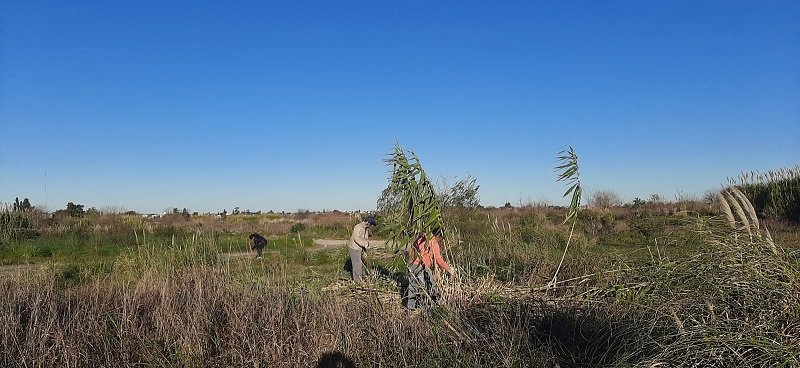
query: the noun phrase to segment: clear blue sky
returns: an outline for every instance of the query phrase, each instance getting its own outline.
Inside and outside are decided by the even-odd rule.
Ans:
[[[114,206],[145,212],[185,207],[195,211],[219,211],[237,206],[254,210],[341,209],[372,209],[389,173],[381,161],[396,142],[418,153],[431,176],[477,177],[484,206],[542,200],[561,205],[563,188],[553,173],[556,153],[571,144],[580,156],[582,180],[588,190],[613,189],[626,200],[658,193],[670,199],[679,193],[698,196],[744,170],[764,170],[796,165],[800,160],[800,3],[793,1],[585,1],[457,2],[427,1],[232,1],[4,1],[0,2],[0,202],[26,197],[55,211],[70,201],[100,208]]]

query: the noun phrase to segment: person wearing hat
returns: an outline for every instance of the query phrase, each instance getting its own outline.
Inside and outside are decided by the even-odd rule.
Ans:
[[[363,269],[364,265],[362,257],[365,252],[369,249],[369,227],[378,225],[373,217],[369,217],[357,224],[354,228],[350,239],[348,243],[348,251],[352,265],[352,280],[360,284],[362,281]]]

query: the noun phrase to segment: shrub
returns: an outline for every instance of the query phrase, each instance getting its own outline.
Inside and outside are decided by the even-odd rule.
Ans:
[[[589,205],[596,208],[607,209],[613,207],[622,205],[623,202],[620,196],[616,193],[612,191],[608,190],[601,190],[603,191],[598,191],[591,194],[588,200]]]
[[[800,224],[800,166],[792,168],[785,168],[764,173],[756,172],[744,173],[740,176],[738,181],[730,181],[746,195],[759,215],[765,217],[769,217]]]
[[[75,286],[85,281],[85,276],[82,271],[82,267],[78,264],[71,263],[58,267],[55,273],[55,281],[58,286],[62,288],[66,288]]]
[[[295,233],[297,233],[306,229],[306,228],[305,224],[301,223],[296,223],[291,227],[290,232]]]
[[[586,211],[581,211],[578,215],[578,220],[579,228],[583,230],[588,235],[592,237],[603,237],[613,232],[616,221],[614,213],[609,211],[588,210]]]
[[[6,241],[10,240],[34,238],[39,236],[40,234],[36,227],[41,217],[40,212],[34,209],[21,209],[15,210],[6,205],[0,205],[0,241]]]
[[[36,246],[32,248],[31,255],[33,257],[39,257],[44,258],[51,257],[53,256],[53,252],[52,248],[45,246]]]

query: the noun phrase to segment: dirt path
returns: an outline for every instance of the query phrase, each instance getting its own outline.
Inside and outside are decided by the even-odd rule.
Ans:
[[[336,249],[345,248],[349,240],[345,239],[315,239],[312,247],[305,249],[310,252],[316,252],[331,249]],[[41,264],[17,264],[13,265],[6,265],[0,266],[0,276],[10,276],[17,275],[25,271],[37,271],[43,267]],[[255,252],[226,252],[220,254],[220,258],[224,261],[251,258],[255,257]],[[381,249],[387,247],[387,242],[383,240],[370,240],[370,248]]]
[[[348,239],[341,240],[335,239],[314,239],[314,246],[308,249],[308,251],[318,251],[328,249],[342,248],[347,246]],[[385,248],[387,245],[387,241],[381,240],[370,240],[370,248]]]
[[[38,270],[44,267],[44,266],[40,264],[15,264],[13,265],[6,265],[0,266],[0,276],[4,277],[8,277],[20,274],[26,271],[40,271]]]
[[[316,252],[333,249],[341,249],[346,247],[349,240],[347,239],[314,239],[314,245],[305,250],[309,252]],[[221,259],[226,261],[233,260],[251,258],[255,258],[255,252],[231,252],[229,253],[221,253],[220,255]],[[370,240],[370,247],[374,249],[382,249],[387,247],[387,241],[381,240]],[[268,245],[266,249],[270,249]]]

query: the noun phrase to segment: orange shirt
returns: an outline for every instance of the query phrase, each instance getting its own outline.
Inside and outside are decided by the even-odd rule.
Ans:
[[[440,244],[441,238],[435,235],[430,241],[426,241],[426,236],[420,236],[414,243],[414,247],[417,252],[417,254],[412,264],[418,265],[421,263],[427,268],[432,268],[434,261],[442,269],[449,273],[451,268],[449,266],[444,260],[441,254],[441,249]]]

